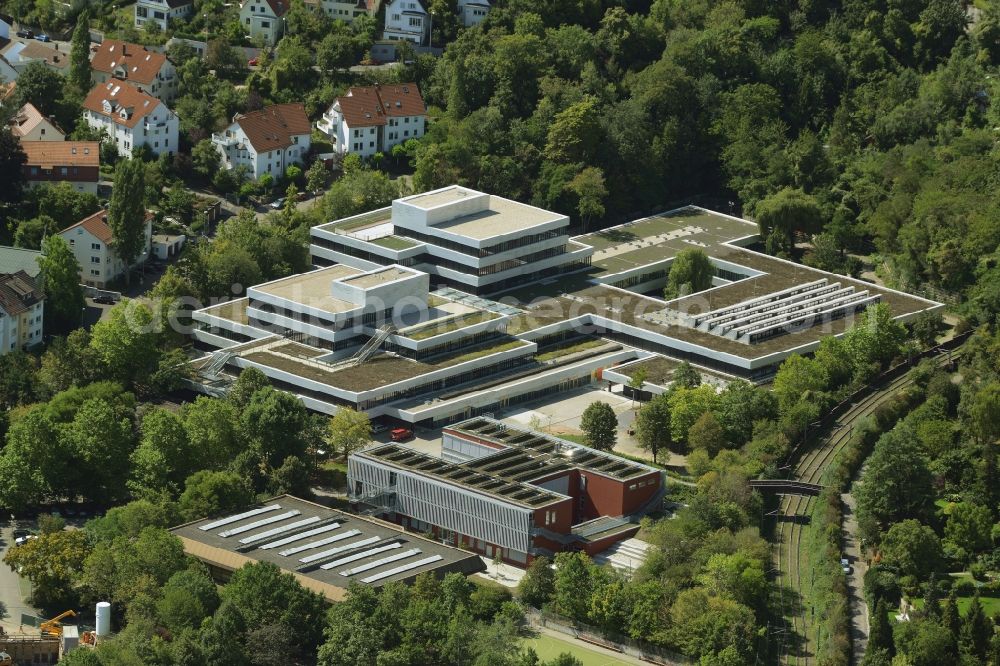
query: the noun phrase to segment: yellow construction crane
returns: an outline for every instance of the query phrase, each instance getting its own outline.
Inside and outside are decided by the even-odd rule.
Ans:
[[[62,635],[62,630],[61,621],[68,617],[76,617],[76,612],[72,610],[69,610],[62,613],[54,618],[44,622],[39,625],[39,629],[43,635],[60,636]]]

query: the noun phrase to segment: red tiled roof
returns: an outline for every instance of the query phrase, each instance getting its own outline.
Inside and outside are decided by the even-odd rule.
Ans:
[[[81,227],[97,238],[105,244],[111,244],[113,239],[113,234],[107,222],[107,211],[102,209],[65,229],[58,233],[63,235],[72,230]],[[146,221],[152,220],[153,214],[147,210],[145,217]]]
[[[292,135],[311,134],[311,125],[302,103],[289,103],[269,106],[254,112],[238,115],[235,120],[248,138],[255,151],[259,153],[285,147],[293,143]]]
[[[108,116],[103,103],[107,99],[111,104],[111,111],[110,116],[115,123],[130,128],[135,127],[142,118],[154,110],[160,102],[155,98],[117,79],[112,79],[104,83],[99,83],[91,90],[83,104],[84,108],[99,114]],[[131,110],[126,118],[122,118],[121,113],[122,109]]]
[[[115,74],[115,69],[119,66],[124,66],[126,72],[125,79],[149,85],[154,81],[156,75],[167,60],[165,55],[147,50],[142,46],[116,40],[109,40],[102,42],[98,50],[94,55],[91,62],[91,66],[93,70],[111,75]]]
[[[106,244],[111,243],[113,236],[110,228],[107,223],[107,211],[102,209],[65,229],[59,233],[63,236],[68,232],[77,228],[81,227],[102,242]]]
[[[24,313],[44,297],[42,291],[30,275],[21,269],[15,273],[0,273],[0,305],[11,317]]]
[[[397,85],[350,88],[347,95],[336,100],[349,127],[364,127],[386,125],[388,117],[419,116],[426,114],[426,108],[418,87],[413,82]]]
[[[100,142],[94,141],[65,141],[61,142],[47,141],[22,141],[20,145],[27,156],[26,166],[35,166],[48,169],[58,166],[70,166],[99,167]]]

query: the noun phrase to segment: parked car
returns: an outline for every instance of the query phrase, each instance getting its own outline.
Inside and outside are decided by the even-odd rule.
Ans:
[[[390,434],[391,440],[397,442],[406,441],[413,438],[414,434],[412,430],[408,428],[394,428]]]
[[[29,535],[21,537],[15,539],[15,545],[23,545],[30,540],[39,538],[35,535]]]
[[[43,33],[35,36],[35,40],[42,42],[50,42],[51,40],[48,35],[47,35]]]
[[[256,57],[255,57],[248,60],[248,66],[249,66],[253,67],[258,65],[260,60]]]
[[[116,301],[112,295],[102,294],[97,296],[92,299],[95,304],[113,305]]]
[[[384,432],[388,430],[388,426],[383,423],[376,421],[371,421],[371,434],[378,434]]]
[[[272,202],[269,206],[273,209],[278,210],[284,207],[286,201],[286,197],[281,197]]]
[[[840,561],[843,573],[848,576],[852,571],[852,568],[848,559],[843,557]]]
[[[29,39],[34,38],[34,34],[32,30],[23,29],[16,32],[17,37],[22,38]]]

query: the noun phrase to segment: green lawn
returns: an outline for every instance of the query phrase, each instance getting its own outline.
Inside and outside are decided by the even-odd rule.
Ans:
[[[989,617],[993,617],[1000,612],[1000,597],[981,596],[980,600],[985,613]],[[967,612],[973,597],[971,596],[959,596],[957,599],[960,614],[964,616]],[[918,609],[922,607],[923,603],[923,599],[916,599],[913,603]],[[898,613],[898,609],[890,609],[890,618],[894,619],[894,616]],[[941,602],[943,604],[946,600],[943,598]]]
[[[540,633],[537,637],[524,640],[524,648],[530,647],[534,649],[538,655],[540,661],[547,661],[555,659],[562,653],[570,653],[579,660],[585,666],[631,666],[632,662],[625,661],[605,654],[590,650],[569,642]]]

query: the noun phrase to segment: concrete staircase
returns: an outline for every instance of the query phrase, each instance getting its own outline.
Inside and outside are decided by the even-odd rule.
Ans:
[[[616,569],[628,572],[634,571],[645,561],[648,551],[654,546],[636,538],[631,538],[615,544],[606,550],[596,555],[593,559],[596,564],[600,565],[609,564]]]

